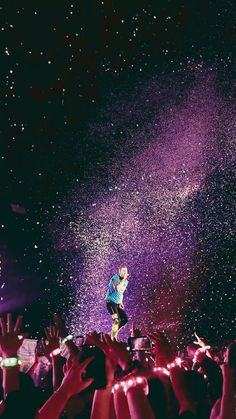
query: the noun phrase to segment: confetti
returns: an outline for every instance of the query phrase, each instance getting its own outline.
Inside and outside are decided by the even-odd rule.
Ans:
[[[229,239],[232,235],[233,222],[232,177],[231,167],[234,157],[233,123],[230,108],[226,109],[227,99],[218,95],[214,76],[207,71],[200,75],[194,70],[196,79],[190,81],[190,75],[187,71],[183,73],[185,80],[185,88],[178,86],[179,79],[163,77],[161,83],[156,79],[147,82],[144,87],[137,85],[132,94],[112,95],[112,99],[101,112],[99,123],[90,125],[87,140],[103,138],[108,153],[93,174],[89,171],[86,189],[76,186],[67,196],[62,213],[56,219],[54,239],[66,253],[76,249],[72,258],[62,266],[77,279],[69,284],[75,303],[68,318],[75,332],[85,333],[94,329],[108,332],[111,324],[103,301],[108,281],[113,273],[117,273],[120,263],[126,263],[130,273],[130,283],[124,299],[127,312],[131,321],[135,321],[145,332],[158,326],[168,332],[179,345],[189,339],[196,328],[202,329],[204,335],[209,333],[209,327],[213,328],[216,337],[223,338],[221,324],[224,330],[232,327],[229,317],[224,318],[224,309],[226,302],[230,303],[231,294],[220,294],[219,289],[230,280],[227,274],[231,269],[231,255],[233,246]],[[224,242],[226,257],[224,267],[212,266],[215,251],[219,256]],[[109,146],[114,141],[112,154],[109,158]],[[207,326],[205,321],[212,315],[212,323]],[[126,337],[129,332],[127,327],[122,336]],[[144,100],[149,97],[148,105],[144,106]],[[63,215],[63,211],[67,212],[66,223]],[[176,99],[181,93],[181,101]],[[224,137],[224,147],[220,141]],[[217,312],[214,306],[217,299]]]
[[[130,283],[124,299],[130,320],[139,323],[143,330],[160,327],[180,346],[191,339],[194,330],[209,339],[211,343],[234,338],[235,328],[235,165],[234,74],[233,61],[235,5],[231,2],[224,2],[216,8],[213,1],[203,9],[200,4],[190,11],[189,2],[158,4],[152,0],[143,6],[136,2],[127,2],[125,8],[117,1],[108,8],[105,1],[93,2],[89,13],[84,4],[58,2],[56,12],[53,2],[32,7],[29,2],[23,6],[2,7],[3,16],[1,28],[3,65],[2,106],[4,121],[0,129],[4,139],[1,154],[4,172],[1,199],[1,238],[0,249],[1,271],[1,311],[14,310],[25,312],[25,322],[32,336],[40,336],[56,310],[66,317],[68,326],[78,335],[94,329],[110,331],[110,319],[103,301],[108,281],[122,263],[127,263],[130,274]],[[129,325],[121,333],[121,338],[127,337]]]

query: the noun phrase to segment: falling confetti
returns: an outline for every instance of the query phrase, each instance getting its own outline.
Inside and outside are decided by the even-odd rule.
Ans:
[[[233,328],[234,324],[229,317],[225,318],[220,304],[231,303],[232,293],[210,298],[209,293],[218,293],[224,281],[230,281],[226,273],[231,270],[230,256],[233,246],[229,239],[233,237],[233,218],[230,214],[233,209],[232,191],[234,154],[233,122],[230,108],[227,108],[227,98],[219,94],[216,76],[207,70],[194,74],[194,80],[189,81],[193,75],[187,71],[182,75],[185,85],[178,86],[180,80],[176,77],[150,80],[143,86],[138,85],[132,94],[117,97],[113,94],[112,99],[101,113],[99,122],[90,126],[87,140],[103,137],[107,156],[93,174],[89,173],[86,188],[75,187],[67,196],[62,212],[55,222],[54,238],[60,248],[74,255],[63,266],[74,278],[70,283],[73,305],[68,318],[76,334],[84,333],[94,329],[108,331],[110,326],[110,319],[103,300],[108,281],[122,263],[126,263],[130,273],[130,283],[124,299],[127,312],[131,321],[136,321],[145,334],[150,328],[160,327],[168,332],[179,344],[197,328],[207,335],[212,327],[218,338],[224,328]],[[214,251],[219,252],[217,245],[220,234],[222,243],[229,243],[225,251],[228,256],[222,274],[215,265],[209,272]],[[210,312],[214,320],[206,327],[206,302],[214,310],[215,297],[218,303],[217,313]],[[122,139],[114,145],[115,152],[109,156],[109,145],[115,135]],[[128,325],[122,336],[128,336]],[[219,330],[219,323],[215,323],[216,317],[223,327]],[[181,90],[181,100],[175,99]],[[68,216],[63,216],[65,210]]]
[[[0,128],[2,139],[0,158],[4,172],[2,177],[0,258],[1,262],[1,312],[18,310],[24,314],[26,326],[32,337],[40,337],[56,310],[66,316],[68,326],[80,334],[92,329],[110,330],[110,319],[103,301],[108,281],[122,263],[127,263],[130,274],[130,283],[124,299],[130,322],[135,319],[143,329],[161,327],[180,345],[191,339],[194,329],[214,342],[235,338],[235,246],[235,154],[234,83],[235,3],[229,2],[196,4],[194,11],[189,2],[150,2],[125,2],[125,8],[118,2],[94,1],[89,11],[87,2],[74,3],[58,2],[56,12],[54,2],[40,2],[37,7],[29,2],[1,5],[2,67],[2,105],[3,123]],[[129,324],[120,335],[125,338],[129,331]]]
[[[4,54],[8,56],[10,55],[10,53],[7,47],[6,47],[4,51]]]

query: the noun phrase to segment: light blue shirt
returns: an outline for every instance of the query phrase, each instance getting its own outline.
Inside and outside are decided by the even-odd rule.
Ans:
[[[122,289],[118,291],[115,287],[116,285],[121,283],[121,279],[119,275],[117,274],[115,275],[113,275],[109,283],[107,292],[105,297],[105,301],[111,301],[117,304],[121,304],[123,300],[123,294],[126,289],[128,284],[128,280],[126,280],[122,281]]]

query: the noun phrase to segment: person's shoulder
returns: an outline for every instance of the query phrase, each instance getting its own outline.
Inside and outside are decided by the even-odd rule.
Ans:
[[[114,281],[119,281],[120,283],[120,278],[118,274],[116,274],[112,276],[111,280]]]

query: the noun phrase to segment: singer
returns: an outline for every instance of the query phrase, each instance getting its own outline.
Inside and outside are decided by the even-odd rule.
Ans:
[[[107,292],[105,298],[107,309],[112,318],[112,325],[111,336],[112,340],[117,339],[118,333],[123,326],[128,322],[128,318],[124,310],[123,299],[123,295],[128,285],[128,276],[129,278],[128,270],[126,266],[122,265],[119,269],[119,274],[114,275],[110,280],[108,286]]]

